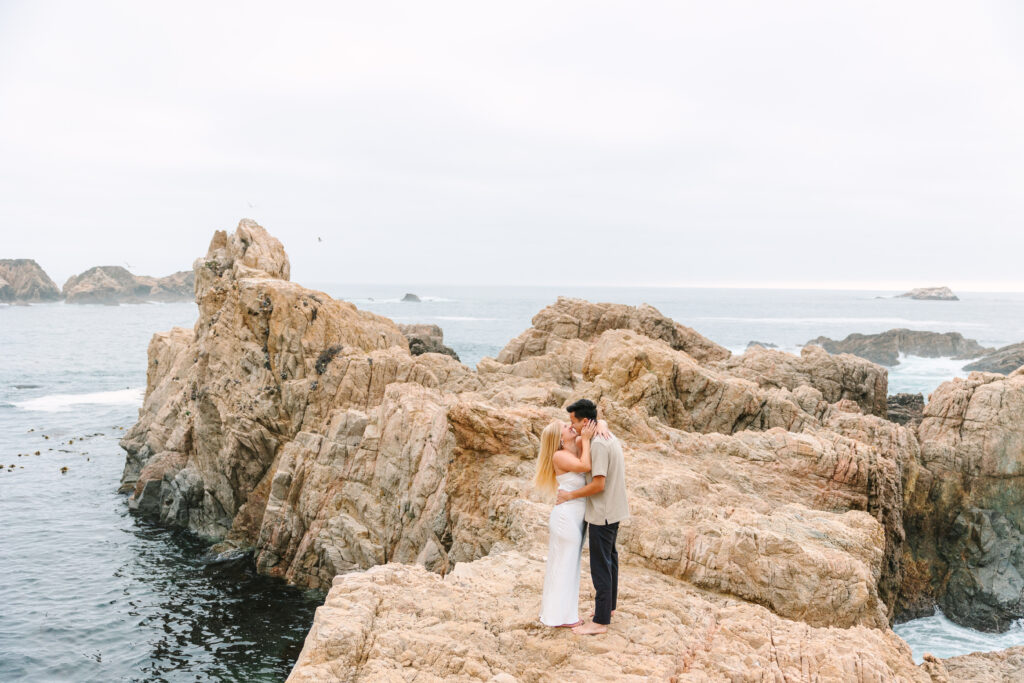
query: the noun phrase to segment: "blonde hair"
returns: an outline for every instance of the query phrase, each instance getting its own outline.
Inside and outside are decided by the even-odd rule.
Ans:
[[[537,461],[537,467],[534,479],[534,485],[543,492],[552,495],[556,493],[558,487],[553,462],[553,455],[560,448],[561,440],[562,424],[558,421],[552,421],[543,431],[541,435],[541,445]]]

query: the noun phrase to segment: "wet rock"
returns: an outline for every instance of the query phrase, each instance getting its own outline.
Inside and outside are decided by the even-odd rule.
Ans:
[[[923,416],[924,406],[924,396],[920,393],[899,393],[887,396],[887,403],[888,419],[896,423],[914,428],[920,423]]]
[[[403,302],[421,302],[420,297],[415,294],[411,293],[406,293],[401,300]]]
[[[943,540],[943,552],[945,556],[959,560],[950,573],[945,594],[941,597],[940,604],[946,614],[956,614],[958,623],[983,631],[1003,632],[1024,613],[1024,534],[999,511],[970,508],[958,514],[949,533]]]
[[[768,342],[754,341],[749,341],[746,348],[748,349],[754,346],[758,346],[771,349],[778,348],[776,344]]]
[[[976,361],[964,366],[963,370],[974,371],[993,372],[1007,375],[1024,366],[1024,342],[1005,346],[995,350]]]
[[[824,337],[819,337],[806,343],[821,346],[832,354],[849,353],[888,367],[893,367],[899,364],[899,358],[901,354],[932,358],[947,357],[960,359],[977,358],[993,350],[982,347],[973,339],[966,339],[959,333],[954,332],[942,333],[901,329],[888,330],[882,333],[866,335],[854,333],[839,341]]]

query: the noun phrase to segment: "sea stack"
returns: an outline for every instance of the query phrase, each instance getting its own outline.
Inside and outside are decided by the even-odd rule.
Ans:
[[[36,261],[29,259],[1,259],[0,264],[0,281],[6,283],[6,288],[0,283],[0,301],[15,303],[35,303],[61,300],[61,293],[58,287],[39,265]]]
[[[960,299],[947,287],[931,287],[929,288],[916,288],[897,296],[897,298],[908,298],[918,300],[957,301]]]
[[[78,304],[95,304],[116,305],[122,303],[143,303],[149,301],[171,302],[192,300],[194,293],[194,273],[190,271],[182,271],[163,278],[137,276],[120,266],[97,266],[68,279],[64,285],[63,292],[67,303]]]
[[[403,302],[421,302],[420,297],[413,293],[406,293],[401,300]]]

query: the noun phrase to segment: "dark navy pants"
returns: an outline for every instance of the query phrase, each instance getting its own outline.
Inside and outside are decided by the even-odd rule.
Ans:
[[[590,565],[592,581],[595,589],[595,605],[594,622],[606,625],[610,623],[611,611],[616,609],[618,586],[618,556],[616,545],[619,522],[603,525],[589,524]]]

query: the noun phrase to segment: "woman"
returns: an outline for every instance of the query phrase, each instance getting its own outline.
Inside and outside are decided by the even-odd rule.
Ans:
[[[553,506],[549,519],[549,545],[541,608],[540,621],[545,625],[555,627],[573,627],[582,623],[578,615],[578,600],[580,581],[580,568],[584,526],[585,499],[581,498]],[[585,473],[591,470],[590,441],[594,434],[608,432],[605,423],[589,423],[578,437],[569,424],[555,421],[545,428],[541,436],[541,446],[534,483],[541,490],[553,496],[559,488],[569,491],[576,490],[586,484]]]

